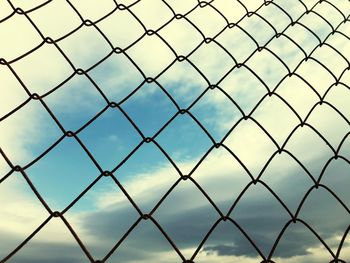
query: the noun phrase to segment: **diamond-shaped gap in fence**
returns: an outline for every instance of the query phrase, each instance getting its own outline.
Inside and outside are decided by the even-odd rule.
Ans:
[[[157,83],[153,82],[151,83],[144,83],[139,90],[135,93],[122,104],[121,107],[130,117],[140,129],[146,137],[152,137],[159,130],[177,113],[178,109],[168,96],[162,89],[162,87]]]
[[[49,91],[58,86],[72,75],[74,72],[73,70],[64,57],[54,45],[45,43],[42,47],[20,60],[13,64],[13,68],[16,73],[31,92],[40,94],[40,95],[44,94]],[[43,71],[49,72],[49,74],[43,74]]]
[[[294,223],[289,224],[287,228],[280,239],[272,257],[275,262],[281,262],[291,256],[295,257],[296,260],[309,260],[309,262],[315,261],[318,262],[330,262],[332,258],[330,254],[320,241],[309,228],[302,223],[298,221],[294,225]]]
[[[173,14],[170,8],[161,0],[143,0],[134,5],[130,7],[130,11],[134,13],[137,18],[141,21],[146,30],[157,30],[173,18]],[[147,12],[144,11],[147,10]]]
[[[188,108],[205,90],[208,86],[208,84],[205,80],[189,61],[185,60],[181,61],[177,61],[166,71],[160,76],[157,80],[165,89],[169,94],[182,109]]]
[[[296,115],[292,110],[281,98],[273,94],[274,95],[265,97],[263,101],[259,105],[256,109],[251,116],[253,118],[267,131],[278,144],[281,147],[285,141],[296,126],[301,122]],[[278,123],[278,125],[275,124]]]
[[[337,41],[339,37],[337,40],[332,41],[333,39],[337,39],[335,37],[334,38],[328,39],[327,43],[331,45],[335,48],[342,53],[345,63],[347,63],[349,62],[349,64],[343,66],[345,67],[338,67],[338,72],[339,70],[340,74],[341,75],[337,76],[338,80],[338,84],[344,82],[342,83],[347,83],[347,81],[345,80],[349,79],[350,67],[350,63],[349,59],[348,59],[350,56],[350,42],[348,41]],[[336,64],[335,67],[337,68]],[[336,41],[337,43],[334,42]]]
[[[222,91],[217,88],[212,89],[214,90],[208,90],[193,106],[190,111],[194,116],[205,128],[214,139],[216,142],[220,142],[228,132],[236,123],[239,119],[243,117],[243,114],[240,110]]]
[[[1,40],[0,45],[1,53],[0,57],[10,61],[19,57],[28,52],[39,45],[43,41],[38,33],[28,20],[24,15],[15,14],[10,18],[0,23],[0,34]],[[21,28],[21,31],[16,29]],[[27,41],[23,41],[24,38]]]
[[[84,144],[104,170],[111,170],[116,166],[142,141],[142,137],[140,135],[127,118],[118,108],[109,108],[101,115],[96,119],[87,127],[79,133],[79,137]]]
[[[311,174],[316,181],[328,159],[335,155],[332,150],[312,128],[306,125],[302,127],[298,127],[292,135],[286,144],[284,148],[294,155],[304,166]]]
[[[123,236],[137,219],[140,215],[127,197],[107,172],[67,211],[64,215],[93,257],[97,259],[101,259],[112,249],[115,244],[121,240]],[[119,174],[115,173],[116,178],[120,181]]]
[[[98,114],[107,106],[107,102],[103,98],[94,85],[84,76],[76,75],[58,89],[44,98],[44,101],[65,129],[65,130],[76,131]]]
[[[221,34],[217,36],[216,41],[222,45],[235,59],[239,63],[243,63],[257,48],[256,44],[249,36],[240,25],[234,25],[233,27],[229,27],[224,30]]]
[[[194,64],[195,64],[198,69],[209,84],[215,84],[224,77],[227,72],[234,67],[235,63],[234,59],[230,57],[230,55],[218,44],[213,40],[207,43],[205,41],[196,51],[189,56],[189,60]]]
[[[321,16],[325,18],[327,18],[328,23],[329,23],[332,25],[337,25],[343,22],[344,20],[344,14],[342,13],[345,11],[336,7],[333,2],[333,6],[332,3],[325,1],[321,1],[323,2],[319,2],[319,4],[312,10],[314,11]]]
[[[203,37],[200,33],[188,20],[183,17],[179,17],[173,20],[159,31],[159,33],[166,42],[175,50],[178,55],[187,55],[192,51],[203,41]]]
[[[321,96],[323,96],[329,87],[336,82],[336,81],[329,71],[328,71],[321,65],[316,61],[311,58],[306,61],[303,62],[297,70],[296,73],[303,77],[305,81],[315,89],[320,95]],[[319,81],[320,77],[322,80],[322,82]]]
[[[246,67],[239,67],[230,72],[219,85],[235,102],[239,105],[246,115],[248,115],[258,103],[266,94],[268,91],[267,87],[262,84]]]
[[[347,58],[350,56],[350,50],[349,48],[350,44],[347,37],[350,27],[346,25],[349,23],[342,23],[333,34],[329,36],[326,43],[330,44],[333,47],[337,50]]]
[[[91,21],[95,21],[99,20],[104,17],[111,12],[116,9],[116,2],[112,0],[105,0],[99,1],[98,9],[97,7],[96,9],[95,1],[91,0],[87,0],[83,2],[76,0],[70,0],[70,3],[76,8],[79,13],[84,19],[88,19]]]
[[[234,222],[228,220],[226,221],[222,221],[217,225],[204,244],[202,248],[196,257],[194,262],[205,262],[205,260],[209,260],[213,262],[217,260],[226,260],[229,262],[237,262],[244,261],[248,260],[252,262],[260,262],[264,259],[255,248],[249,240]]]
[[[312,55],[313,58],[318,60],[321,63],[326,66],[327,66],[328,70],[330,70],[337,79],[341,76],[342,73],[349,65],[347,61],[348,59],[345,57],[343,57],[336,51],[331,47],[327,45],[323,45],[320,47],[318,47]]]
[[[226,214],[245,186],[251,181],[251,177],[244,168],[226,148],[220,147],[212,150],[201,163],[191,176],[210,197],[223,214]],[[220,188],[220,192],[216,190]]]
[[[27,169],[25,171],[38,191],[43,197],[52,210],[62,210],[77,196],[99,175],[99,171],[80,145],[75,139],[66,137],[56,145],[53,149],[37,162]]]
[[[293,21],[296,21],[306,10],[305,11],[305,6],[302,1],[293,1],[293,3],[292,5],[286,2],[282,1],[277,1],[279,2],[274,2],[274,3],[287,12],[291,17]]]
[[[118,167],[116,174],[118,179],[125,189],[133,199],[140,209],[145,214],[149,214],[160,201],[162,197],[166,195],[167,191],[179,180],[180,176],[177,170],[172,165],[166,157],[156,145],[152,143],[143,144],[122,166]]]
[[[2,82],[7,84],[1,86],[0,106],[0,118],[4,117],[7,114],[19,106],[28,99],[28,95],[10,70],[10,69],[5,66],[1,65],[0,68],[0,78]]]
[[[285,152],[280,153],[282,154],[275,154],[273,158],[268,164],[261,174],[260,179],[266,183],[277,195],[286,205],[292,213],[295,213],[299,205],[307,191],[313,186],[317,179],[315,179],[305,171],[299,163],[289,154]]]
[[[295,41],[298,45],[302,47],[308,56],[316,46],[319,45],[319,40],[308,30],[304,27],[298,23],[294,23],[296,24],[293,24],[289,27],[287,29],[284,33],[285,34]]]
[[[289,73],[289,69],[280,61],[267,49],[263,49],[263,50],[253,55],[246,64],[250,69],[250,70],[256,74],[256,75],[253,74],[254,77],[259,78],[259,80],[271,90],[276,87],[277,84]]]
[[[49,215],[48,213],[38,199],[34,194],[26,181],[20,172],[14,172],[13,174],[0,184],[0,200],[2,204],[0,207],[1,220],[0,229],[1,236],[6,237],[6,242],[1,242],[0,247],[0,260],[4,258],[26,239]],[[19,190],[18,192],[14,193],[13,189]]]
[[[286,34],[282,34],[279,38],[276,38],[271,41],[267,46],[270,50],[278,56],[288,67],[291,72],[295,71],[294,70],[298,65],[305,57],[305,52],[303,48],[299,48],[296,44],[291,41],[295,41],[294,40],[289,38]]]
[[[289,14],[289,10],[293,6],[291,4],[290,7],[287,14],[282,10],[282,9],[278,7],[279,2],[270,2],[266,7],[262,8],[258,11],[259,15],[261,16],[269,22],[275,29],[278,33],[283,32],[283,30],[289,26],[291,22],[291,20],[288,15],[286,15]]]
[[[7,262],[22,262],[27,260],[35,255],[38,262],[60,262],[64,261],[71,262],[87,262],[89,260],[69,230],[60,218],[52,218],[31,240],[12,257]],[[44,250],[47,253],[43,253]]]
[[[349,173],[350,164],[346,160],[338,158],[339,159],[332,159],[322,174],[319,182],[325,185],[336,194],[345,205],[350,209],[350,197],[348,193],[348,186],[350,182]]]
[[[194,24],[197,29],[203,36],[203,38],[212,38],[215,36],[226,27],[227,23],[221,14],[216,10],[210,4],[206,4],[203,2],[199,6],[199,7],[194,10],[189,14],[187,16],[188,19]],[[209,19],[210,23],[207,23]]]
[[[113,45],[114,47],[118,47],[123,49],[127,47],[135,42],[144,34],[144,30],[142,26],[132,14],[126,9],[118,9],[110,15],[97,23],[98,28],[102,31]]]
[[[324,103],[321,105],[317,105],[312,112],[306,122],[311,125],[327,140],[334,149],[336,149],[342,140],[346,133],[350,132],[350,125],[349,120],[345,120],[338,112],[333,109],[330,105]],[[338,127],[335,130],[334,127]]]
[[[55,0],[34,11],[28,14],[43,35],[52,39],[58,39],[64,36],[79,27],[82,23],[79,17],[71,6],[66,1],[62,0]]]
[[[151,35],[146,34],[143,38],[136,43],[129,49],[126,52],[131,59],[137,64],[143,74],[147,77],[155,78],[157,76],[161,73],[175,60],[176,56],[172,51],[160,37],[152,31]]]
[[[326,21],[316,14],[315,15],[315,11],[305,14],[298,22],[307,27],[311,31],[313,32],[315,38],[316,38],[321,41],[322,41],[326,38],[328,34],[332,32],[332,28],[331,27]]]
[[[350,214],[328,190],[323,187],[319,187],[318,189],[314,188],[307,197],[300,210],[298,217],[307,223],[320,237],[323,241],[330,246],[334,246],[333,249],[337,247],[341,238],[349,225]],[[318,205],[322,202],[322,206]]]
[[[0,122],[0,144],[2,149],[14,164],[23,166],[27,165],[40,155],[62,136],[62,132],[41,103],[39,100],[31,100],[14,114]],[[26,124],[18,128],[18,123]],[[24,140],[20,140],[17,138],[25,138]],[[32,119],[29,123],[28,119]]]
[[[303,120],[304,120],[309,113],[312,108],[316,104],[320,101],[320,97],[321,95],[316,92],[314,88],[304,81],[301,76],[292,74],[294,75],[287,77],[283,80],[275,91],[275,92],[285,100]]]
[[[93,26],[86,26],[84,25],[77,31],[72,34],[68,37],[63,39],[57,43],[58,45],[73,64],[77,68],[88,69],[100,61],[113,51],[112,50],[108,43],[103,37],[99,31]]]
[[[210,148],[213,144],[213,142],[193,118],[186,112],[183,114],[179,114],[155,139],[160,146],[176,164],[176,165],[184,175],[189,173],[195,165]]]
[[[235,220],[254,242],[264,255],[267,256],[271,249],[278,235],[285,224],[291,217],[287,211],[277,199],[262,183],[258,182],[256,185],[252,184],[250,186],[245,192],[239,201],[233,209],[230,217]]]
[[[228,23],[234,23],[238,21],[243,17],[245,16],[246,12],[246,11],[243,5],[237,1],[228,1],[230,2],[223,0],[215,0],[217,1],[213,1],[209,4],[214,7],[227,19]]]
[[[258,46],[261,47],[263,46],[276,34],[275,29],[271,26],[263,19],[256,13],[251,13],[251,15],[244,18],[239,24],[250,36],[250,37],[254,39]],[[265,5],[263,8],[267,8]]]
[[[242,120],[231,132],[228,136],[222,143],[231,150],[236,156],[245,166],[249,170],[253,177],[257,176],[268,160],[278,149],[277,147],[264,131],[253,120],[250,119],[246,120]]]
[[[139,88],[144,81],[144,79],[142,75],[132,63],[125,54],[119,53],[121,54],[112,54],[104,61],[99,65],[91,70],[88,74],[109,100],[119,102],[131,95],[135,90]]]
[[[213,206],[190,179],[188,179],[180,182],[163,202],[154,214],[154,217],[164,230],[177,246],[186,258],[190,258],[210,228],[220,216]]]
[[[106,262],[122,262],[127,259],[134,260],[135,262],[144,260],[146,258],[153,262],[158,262],[164,260],[171,262],[182,262],[181,258],[160,230],[151,219],[147,219],[139,222],[126,237],[120,245],[119,243],[115,251],[108,259]]]

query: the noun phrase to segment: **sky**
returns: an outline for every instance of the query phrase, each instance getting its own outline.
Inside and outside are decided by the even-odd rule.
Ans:
[[[195,262],[259,262],[269,257],[275,262],[292,263],[299,262],[324,263],[338,257],[339,262],[350,262],[350,235],[346,234],[350,226],[350,134],[350,2],[345,0],[327,1],[277,0],[265,5],[264,1],[126,0],[107,0],[99,1],[57,0],[47,1],[0,0],[0,257],[4,262],[23,263],[78,263],[95,261],[136,263],[153,262],[181,262],[191,259]],[[60,217],[52,217],[52,211],[62,212]],[[113,172],[113,176],[101,176],[107,172]],[[146,221],[140,216],[152,214]],[[72,130],[74,137],[66,136]],[[296,215],[296,223],[290,219]]]

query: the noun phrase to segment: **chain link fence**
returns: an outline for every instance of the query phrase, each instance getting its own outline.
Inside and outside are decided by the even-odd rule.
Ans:
[[[11,0],[6,0],[6,5],[10,6],[11,13],[0,19],[0,27],[13,19],[20,17],[27,21],[41,39],[41,43],[17,56],[9,59],[6,53],[0,49],[0,67],[9,69],[26,94],[26,99],[21,103],[0,117],[0,123],[5,122],[33,100],[40,102],[62,133],[60,138],[39,155],[26,164],[21,166],[12,161],[5,148],[1,147],[0,152],[11,171],[1,175],[0,184],[19,173],[24,179],[49,215],[27,238],[8,252],[1,262],[8,262],[17,253],[54,218],[60,218],[76,241],[86,258],[86,262],[109,262],[110,258],[118,249],[141,221],[147,220],[156,226],[169,243],[178,256],[178,262],[196,262],[196,257],[203,249],[207,241],[220,223],[226,221],[232,223],[232,227],[237,228],[260,256],[260,262],[274,262],[275,251],[288,228],[295,223],[303,224],[308,231],[317,238],[323,249],[327,251],[333,260],[323,262],[347,262],[340,255],[350,228],[350,223],[342,236],[335,251],[299,213],[311,192],[321,189],[328,191],[347,213],[347,221],[350,222],[350,211],[346,202],[334,191],[322,182],[323,174],[332,161],[341,159],[350,164],[350,159],[340,152],[350,136],[349,107],[340,108],[327,100],[327,95],[341,86],[346,89],[345,94],[349,93],[349,82],[344,80],[350,69],[349,55],[329,40],[336,35],[344,41],[350,41],[349,34],[341,28],[349,23],[349,15],[344,7],[349,7],[349,1],[308,1],[304,0],[292,1],[259,1],[259,8],[251,9],[252,4],[242,0],[227,1],[225,5],[243,9],[242,16],[234,20],[227,17],[229,11],[219,6],[220,0],[187,2],[189,8],[183,13],[179,13],[175,1],[153,1],[173,15],[161,25],[155,28],[149,28],[134,9],[145,1],[141,0],[125,3],[113,0],[114,7],[95,21],[85,16],[72,0],[64,1],[66,9],[74,12],[80,20],[80,25],[69,32],[57,38],[45,34],[32,18],[34,14],[53,4],[56,0],[49,0],[27,10],[20,8]],[[110,177],[115,183],[115,187],[120,189],[139,215],[137,219],[103,258],[98,259],[93,256],[65,215],[78,201],[104,177]],[[89,185],[61,211],[54,211],[50,206],[27,174],[27,170],[38,162],[51,151],[66,137],[71,137],[78,143],[100,173]],[[202,240],[190,258],[186,257],[176,243],[153,215],[182,180],[195,185],[217,213],[217,220],[203,236]],[[154,144],[162,153],[177,172],[179,176],[151,210],[144,212],[119,180],[118,171],[144,144]],[[106,171],[86,144],[80,138],[80,133],[92,124],[106,111],[111,108],[120,112],[130,123],[141,139],[139,143],[113,169]],[[233,212],[250,187],[259,184],[268,190],[288,214],[290,218],[275,238],[269,253],[264,253],[257,242],[234,217]],[[226,149],[241,166],[249,177],[249,183],[244,187],[227,212],[221,210],[214,200],[197,181],[195,175],[197,170],[213,150],[220,148]],[[78,75],[83,76],[93,85],[105,104],[103,109],[76,130],[68,131],[45,101],[47,96],[54,96],[70,79]],[[189,173],[183,173],[176,161],[157,140],[167,127],[180,115],[188,115],[211,141],[211,146],[195,165]],[[32,92],[36,88],[27,85],[15,68],[15,64],[47,45],[54,47],[71,67],[74,73],[65,79],[61,79],[60,84],[42,93]],[[147,83],[156,85],[178,110],[154,135],[145,134],[123,106]],[[283,200],[264,180],[264,173],[274,158],[283,153],[295,160],[308,177],[312,180],[313,184],[305,193],[294,212]],[[275,146],[274,152],[256,175],[251,172],[247,164],[226,142],[228,137],[233,135],[240,124],[249,121],[255,123]],[[103,66],[106,60],[115,55],[124,56],[142,76],[143,81],[130,89],[130,92],[119,101],[112,100],[90,74],[92,70]],[[206,126],[192,111],[196,104],[212,90],[220,92],[238,109],[241,115],[222,137],[218,140]],[[63,40],[71,38],[85,27],[93,28],[110,48],[108,55],[86,68],[77,68],[75,63],[60,45]],[[191,102],[188,107],[182,108],[167,86],[157,81],[178,62],[187,62],[201,77],[207,85]],[[309,171],[307,166],[285,147],[298,130],[303,127],[309,127],[332,152],[332,157],[322,164],[321,172],[316,176]],[[297,125],[288,131],[288,134],[282,142],[254,116],[264,102],[272,97],[278,98],[298,119]],[[248,111],[241,106],[240,98],[232,98],[222,85],[226,78],[240,69],[244,69],[265,88],[264,96]],[[173,55],[172,61],[151,77],[138,59],[129,54],[147,37],[153,37],[162,42]],[[127,13],[143,28],[143,33],[125,47],[116,46],[99,25],[113,16]],[[347,131],[336,146],[329,141],[326,136],[308,121],[320,105],[327,105],[337,117],[346,123]],[[201,67],[191,58],[204,46],[213,44],[231,58],[231,65],[227,65],[228,70],[219,75],[215,75],[217,81],[213,82]],[[285,80],[295,76],[304,83],[318,99],[303,117],[289,100],[278,92]],[[185,55],[179,52],[162,32],[177,21],[184,21],[201,36],[201,41]],[[266,52],[272,60],[276,60],[287,72],[272,85],[257,69],[248,63],[262,52]],[[246,37],[247,41],[239,44],[243,46],[253,43],[254,49],[245,55],[240,54],[240,49],[236,53],[245,59],[237,59],[232,49],[225,47],[220,41],[220,36],[231,30],[237,30]],[[198,10],[208,10],[224,21],[226,25],[210,37],[193,18]],[[304,75],[298,73],[298,69],[310,60],[326,72],[319,75],[319,83],[324,83],[323,74],[332,78],[332,83],[322,91]],[[271,45],[278,45],[282,38],[300,52],[300,59],[292,65],[282,55],[289,52],[279,53],[275,52]],[[312,36],[315,41],[315,46],[305,48],[302,43],[289,34],[289,28],[298,27]],[[313,55],[324,47],[330,48],[337,59],[341,60],[343,64],[337,64],[340,70]],[[302,22],[308,15],[318,19],[328,26],[327,33]],[[253,33],[241,25],[251,18],[257,19],[262,27]],[[288,21],[285,27],[278,19],[271,23],[271,17],[267,17],[269,9],[273,9]],[[265,25],[274,33],[262,42],[256,32],[265,31]],[[0,41],[11,39],[11,35],[3,35]],[[292,10],[296,6],[303,11],[297,14]],[[337,13],[339,20],[331,19],[331,14]],[[99,9],[99,3],[95,2],[93,7]],[[208,16],[208,27],[212,22]],[[43,76],[52,72],[41,72]],[[268,74],[275,78],[273,71]],[[152,57],[156,61],[162,57]],[[259,154],[252,151],[251,155]],[[124,31],[128,34],[127,26]]]

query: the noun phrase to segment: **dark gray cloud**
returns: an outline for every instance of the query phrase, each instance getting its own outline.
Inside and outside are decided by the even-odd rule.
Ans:
[[[14,263],[86,263],[88,260],[84,253],[77,245],[73,245],[58,243],[50,243],[38,242],[34,240],[28,243],[7,262]]]
[[[247,191],[232,213],[232,217],[236,220],[257,245],[264,255],[268,254],[282,228],[290,218],[288,214],[270,193],[261,185],[257,184]],[[197,247],[216,220],[219,219],[219,215],[207,201],[200,206],[181,209],[181,205],[186,198],[190,202],[194,193],[186,188],[179,192],[182,202],[178,202],[177,198],[169,198],[165,202],[153,216],[181,250]],[[99,245],[85,243],[95,258],[103,257],[137,219],[138,215],[132,206],[119,206],[96,212],[88,213],[82,220],[82,228],[97,240],[100,240]],[[338,246],[338,242],[334,240],[334,235],[342,235],[349,224],[349,215],[328,192],[321,188],[311,193],[300,212],[299,217],[312,226],[315,231],[334,249]],[[127,262],[147,260],[155,253],[165,252],[174,253],[173,249],[151,220],[141,222],[131,233],[113,255],[110,262]],[[36,242],[35,238],[8,262],[17,263],[77,263],[86,262],[86,257],[78,245],[74,246],[59,244]],[[202,248],[204,253],[222,256],[242,256],[254,258],[260,257],[253,247],[242,234],[230,221],[222,222],[216,228]],[[320,245],[319,240],[305,227],[300,223],[290,225],[281,240],[275,252],[274,257],[285,258],[308,255],[308,249]],[[281,198],[291,207],[291,212],[295,212],[296,206],[292,203],[299,203],[301,198],[309,187],[305,186],[306,175],[301,174],[299,170],[290,169],[279,173],[272,172],[271,175],[280,176],[284,181],[282,188],[280,182],[275,184],[271,180],[271,188],[281,194]],[[344,203],[349,203],[350,197],[347,187],[349,183],[349,165],[338,159],[325,173],[323,182],[336,192],[340,194]],[[232,204],[233,200],[218,204],[221,207],[228,207]],[[269,182],[269,174],[261,178]],[[189,180],[182,183],[190,183]]]
[[[244,196],[232,214],[233,218],[237,221],[254,241],[262,252],[267,255],[284,225],[290,218],[288,214],[280,204],[261,186],[254,186]],[[218,213],[212,208],[210,204],[188,210],[178,209],[179,203],[173,200],[166,204],[166,211],[156,212],[154,216],[163,228],[175,242],[180,249],[197,247],[214,222],[219,218]],[[349,224],[349,215],[331,194],[321,188],[312,192],[309,196],[300,212],[299,217],[312,226],[317,233],[332,246],[338,246],[332,240],[335,235],[342,235]],[[203,248],[203,252],[239,256],[254,257],[259,256],[252,246],[231,222],[221,222],[207,241]],[[108,212],[96,213],[86,218],[84,225],[90,233],[98,238],[109,238],[116,240],[121,233],[116,226],[125,222],[132,224],[131,218],[136,218],[134,212],[117,208]],[[320,242],[305,226],[299,223],[289,225],[275,252],[274,256],[285,258],[300,255],[307,255],[309,248],[319,246]],[[140,224],[135,233],[126,240],[128,249],[136,248],[140,254],[142,250],[165,251],[172,249],[160,232],[149,220]],[[281,197],[284,201],[299,203],[306,191],[305,180],[295,180],[291,178],[298,178],[297,172],[285,171],[284,173],[289,174],[283,190],[287,193]],[[341,175],[348,172],[348,166],[337,164],[330,169],[325,176],[332,176],[339,187],[333,191],[345,193],[343,188],[349,183],[347,178]],[[187,196],[190,202],[191,192],[183,192],[182,195]],[[172,207],[176,208],[177,214],[172,213]],[[227,207],[229,204],[218,204],[222,207]],[[350,196],[342,194],[345,199]],[[296,204],[291,211],[295,212]]]
[[[46,258],[40,259],[37,258],[37,256],[30,258],[18,258],[17,261],[13,261],[13,262],[22,263],[82,263],[87,261],[79,260],[78,260],[75,258],[66,257],[61,255],[56,258],[50,259]],[[45,246],[44,247],[45,249]]]

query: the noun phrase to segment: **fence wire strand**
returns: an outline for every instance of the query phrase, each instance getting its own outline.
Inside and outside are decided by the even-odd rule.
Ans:
[[[305,226],[319,241],[334,259],[330,262],[347,262],[339,258],[342,247],[350,229],[350,224],[344,233],[337,250],[333,251],[312,226],[298,216],[307,198],[313,190],[321,188],[330,193],[346,211],[350,216],[350,209],[336,193],[320,181],[332,159],[341,159],[350,164],[350,160],[339,152],[346,140],[350,135],[350,129],[336,148],[312,125],[308,121],[309,117],[319,105],[326,105],[333,109],[350,128],[350,121],[342,111],[326,100],[326,95],[340,83],[349,90],[349,86],[341,80],[343,75],[350,70],[350,59],[331,44],[327,42],[332,35],[337,34],[349,41],[350,37],[338,29],[349,21],[350,14],[345,13],[331,1],[323,0],[317,1],[310,9],[304,0],[295,1],[305,9],[295,20],[288,9],[278,1],[266,0],[255,10],[249,10],[244,1],[235,0],[245,11],[244,15],[233,24],[214,4],[216,0],[200,1],[190,10],[183,14],[178,14],[167,0],[160,1],[174,15],[156,30],[150,30],[132,9],[143,1],[140,0],[126,6],[114,0],[115,7],[96,21],[86,20],[70,0],[65,0],[71,9],[81,20],[79,25],[66,34],[56,39],[46,36],[31,18],[31,14],[51,4],[55,0],[49,0],[29,10],[18,8],[11,0],[7,0],[13,12],[0,20],[0,25],[17,16],[24,16],[41,38],[41,42],[30,50],[10,60],[0,57],[0,67],[7,67],[27,94],[27,99],[0,118],[0,122],[10,118],[32,101],[38,101],[63,133],[58,140],[24,166],[20,166],[10,160],[4,149],[0,148],[0,154],[12,170],[0,178],[1,183],[13,176],[16,172],[21,174],[32,191],[48,213],[48,217],[24,240],[11,251],[1,262],[5,263],[19,251],[54,218],[60,218],[74,238],[89,262],[106,262],[142,220],[150,220],[179,256],[179,261],[190,263],[195,262],[196,257],[220,222],[227,221],[237,228],[261,257],[261,262],[273,262],[274,253],[288,227],[297,222]],[[132,205],[139,215],[137,219],[102,259],[94,258],[65,215],[83,196],[99,182],[102,177],[110,177]],[[84,190],[61,211],[53,211],[31,180],[26,170],[38,162],[67,137],[74,138],[100,173]],[[153,215],[164,201],[183,179],[194,184],[216,211],[218,215],[216,222],[211,226],[190,258],[186,258],[180,249]],[[144,144],[152,144],[156,146],[178,173],[179,177],[146,215],[120,181],[116,173]],[[269,253],[265,255],[255,241],[236,220],[232,215],[237,205],[250,187],[258,184],[269,191],[285,210],[289,214],[290,218],[279,233]],[[89,149],[80,138],[80,134],[110,108],[120,112],[128,121],[141,138],[137,144],[111,171],[105,171]],[[251,180],[244,188],[226,214],[222,211],[196,180],[193,176],[197,169],[213,150],[220,147],[226,150],[242,167]],[[85,76],[93,86],[106,104],[99,112],[75,131],[67,130],[43,99],[56,92],[70,80],[77,75]],[[188,174],[184,174],[170,155],[157,141],[158,136],[180,115],[188,115],[212,142],[211,146]],[[42,48],[46,44],[53,46],[71,67],[74,73],[43,94],[32,93],[12,65]],[[122,107],[146,83],[154,83],[178,110],[153,136],[146,136],[135,122]],[[313,183],[303,197],[294,214],[287,205],[262,178],[265,171],[275,157],[283,152],[296,161]],[[246,164],[238,156],[234,150],[225,145],[225,141],[233,132],[239,124],[246,121],[252,121],[269,138],[276,148],[257,176],[253,175]],[[90,71],[100,66],[115,53],[125,56],[143,77],[143,81],[119,102],[110,100],[103,90],[90,75]],[[241,116],[219,142],[214,137],[201,121],[190,110],[213,88],[222,93],[240,112]],[[77,68],[60,46],[60,42],[75,34],[84,27],[94,27],[110,48],[109,53],[87,69]],[[284,148],[289,140],[300,127],[307,127],[314,131],[333,153],[332,157],[325,163],[317,180],[304,164],[292,153]],[[169,69],[177,62],[187,61],[208,85],[186,108],[182,108],[176,100],[158,80]],[[253,115],[264,101],[273,95],[292,111],[299,121],[281,145],[274,137]],[[245,68],[265,87],[266,93],[247,114],[237,101],[228,94],[220,85],[228,75],[239,68]],[[154,36],[167,46],[176,58],[154,77],[149,77],[132,57],[127,52],[147,36]],[[127,12],[138,21],[144,31],[141,36],[124,48],[115,46],[99,26],[100,21],[108,20],[113,14],[120,11]],[[191,58],[201,47],[212,42],[232,59],[232,66],[216,83],[212,83]],[[294,75],[310,87],[318,100],[304,118],[294,109],[292,105],[277,92],[284,80]],[[178,54],[159,32],[176,20],[185,20],[202,36],[202,41],[186,55]],[[270,86],[248,63],[256,54],[263,51],[269,52],[288,72],[275,86]],[[219,36],[233,28],[238,29],[250,39],[257,46],[241,63],[218,40]],[[197,25],[191,20],[190,15],[200,8],[209,8],[226,21],[226,25],[214,37],[207,37]],[[313,61],[327,71],[334,81],[321,95],[317,90],[305,77],[296,71],[307,61]],[[287,63],[269,47],[270,42],[283,37],[303,54],[302,59],[293,67]],[[325,46],[331,48],[348,64],[337,77],[330,68],[313,55],[318,49]],[[240,24],[250,17],[254,17],[269,26],[274,33],[265,43],[261,43]],[[318,42],[311,51],[305,50],[302,45],[286,33],[288,29],[298,25],[313,35]],[[283,30],[277,29],[261,12],[271,4],[291,20]],[[312,14],[320,17],[330,28],[329,33],[323,38],[302,22],[302,18]],[[343,18],[339,24],[334,25],[323,15],[317,11],[318,5],[327,5],[329,9],[339,14]]]

